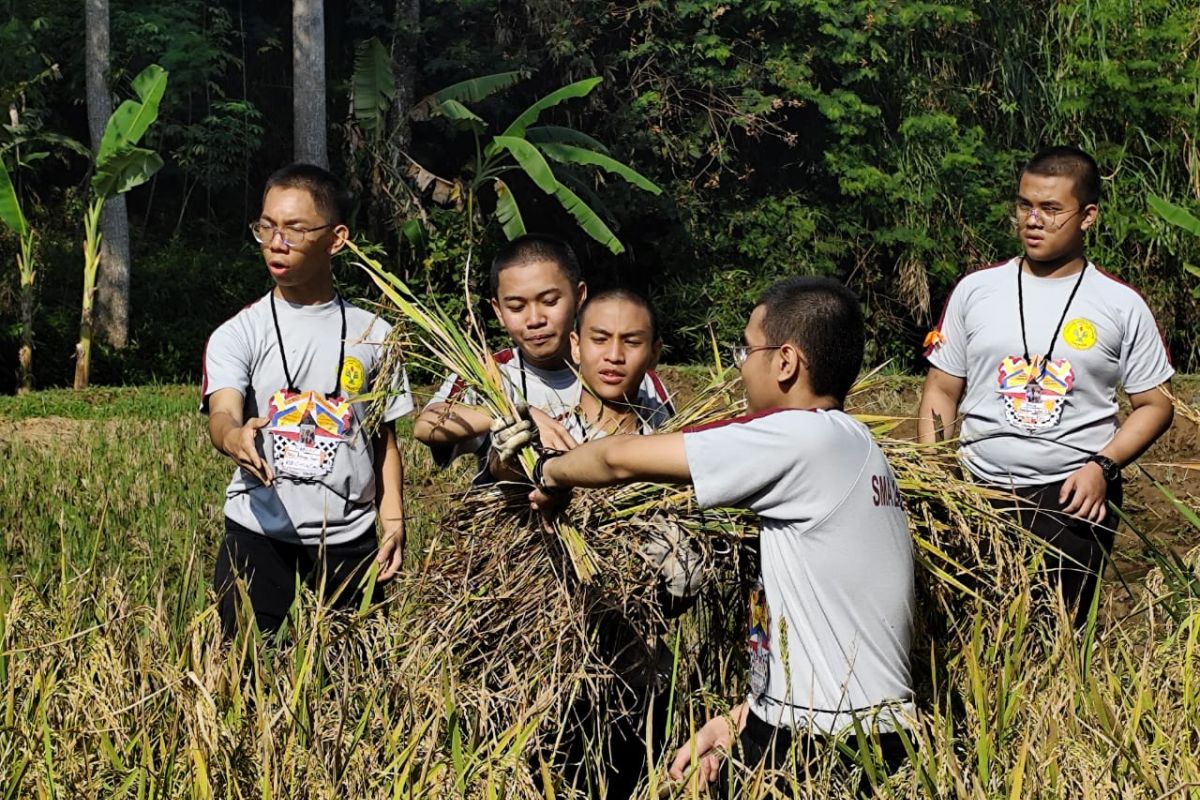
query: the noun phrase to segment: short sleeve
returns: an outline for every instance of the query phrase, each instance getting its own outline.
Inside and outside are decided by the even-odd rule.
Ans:
[[[781,481],[797,464],[797,449],[794,443],[782,446],[789,438],[771,414],[760,417],[748,416],[684,430],[685,453],[694,486],[697,503],[703,508],[720,507],[744,507],[761,512],[755,500]]]
[[[383,420],[388,423],[413,412],[414,406],[406,370],[402,367],[392,375],[388,404],[384,411]]]
[[[1134,394],[1149,390],[1169,380],[1174,373],[1166,347],[1149,307],[1139,295],[1130,306],[1121,347],[1121,381],[1127,393]]]
[[[926,339],[924,355],[931,366],[958,378],[966,378],[968,373],[966,351],[965,293],[960,285],[955,288],[947,299],[940,320]]]
[[[208,414],[208,398],[220,389],[233,388],[246,395],[251,385],[252,350],[244,330],[236,318],[225,323],[212,334],[206,344],[203,359],[202,393],[200,411]]]

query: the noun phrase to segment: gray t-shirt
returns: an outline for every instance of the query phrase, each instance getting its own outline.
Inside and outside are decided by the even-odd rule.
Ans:
[[[376,492],[373,444],[360,428],[370,402],[339,402],[326,396],[338,385],[343,400],[369,392],[375,384],[385,352],[382,346],[391,326],[367,311],[345,303],[345,352],[340,378],[337,374],[342,326],[342,299],[308,307],[274,299],[280,330],[276,333],[269,293],[224,323],[211,335],[205,350],[201,412],[208,413],[208,398],[220,389],[235,388],[244,398],[244,417],[271,417],[273,421],[259,432],[260,454],[273,466],[277,480],[267,487],[238,467],[226,492],[225,515],[237,524],[272,537],[315,544],[323,540],[331,544],[348,542],[374,529]],[[393,386],[383,419],[390,422],[410,412],[413,406],[406,375],[401,371]],[[281,337],[297,393],[290,393],[279,346]]]
[[[926,355],[930,365],[967,382],[959,413],[963,416],[960,456],[970,472],[988,483],[1031,487],[1063,480],[1111,441],[1118,427],[1117,386],[1132,394],[1149,390],[1169,380],[1175,372],[1148,305],[1135,290],[1089,263],[1051,349],[1050,340],[1080,275],[1049,279],[1022,274],[1025,334],[1033,367],[1025,361],[1017,283],[1019,258],[964,276],[949,298]],[[1042,370],[1040,363],[1049,349],[1051,357]]]
[[[747,644],[750,660],[750,709],[767,723],[828,734],[838,733],[857,722],[882,731],[905,727],[913,712],[910,661],[914,600],[914,567],[911,536],[893,471],[866,426],[839,410],[773,409],[685,430],[682,437],[699,507],[730,506],[750,509],[761,517],[760,581],[750,595]]]

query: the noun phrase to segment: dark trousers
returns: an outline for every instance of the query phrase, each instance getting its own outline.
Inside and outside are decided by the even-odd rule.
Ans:
[[[739,737],[742,763],[753,768],[760,765],[769,771],[789,768],[789,758],[795,753],[795,773],[801,784],[810,766],[814,774],[825,759],[827,750],[836,746],[827,736],[807,733],[795,734],[790,728],[779,728],[763,720],[752,712],[748,712],[746,725]],[[879,773],[892,774],[909,758],[900,733],[890,732],[871,732],[872,748],[877,741],[880,756]],[[857,754],[851,755],[839,747],[835,772],[845,777],[859,764]],[[860,796],[871,796],[873,789],[867,770],[863,770],[857,782],[856,792]],[[729,795],[727,782],[719,786],[716,796],[723,797]],[[843,743],[852,750],[857,747],[857,740],[852,735]],[[788,790],[787,782],[781,779],[777,785],[778,790],[786,794]],[[910,746],[916,748],[916,742],[910,740]]]
[[[1064,513],[1058,499],[1063,485],[1062,481],[1041,486],[1015,487],[1012,491],[1019,499],[1015,505],[1010,501],[995,501],[996,507],[1016,513],[1019,525],[1056,549],[1046,552],[1049,584],[1060,592],[1076,627],[1082,627],[1086,620],[1089,608],[1113,545],[1118,519],[1110,508],[1102,524],[1095,525]],[[1119,479],[1108,486],[1107,501],[1120,508],[1123,501],[1123,483]]]
[[[324,582],[323,600],[340,609],[355,609],[364,597],[360,584],[379,549],[374,530],[351,542],[323,546],[302,544],[275,539],[247,529],[226,518],[226,534],[217,556],[214,583],[224,635],[230,639],[236,631],[241,596],[235,583],[236,579],[242,579],[259,628],[265,632],[277,630],[281,627],[294,600],[298,582],[319,593]],[[383,598],[382,588],[376,584],[371,602],[380,602]]]

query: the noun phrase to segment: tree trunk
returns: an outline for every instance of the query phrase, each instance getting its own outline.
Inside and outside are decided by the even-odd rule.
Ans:
[[[293,0],[293,100],[294,122],[294,160],[328,168],[326,113],[325,56],[323,0]]]
[[[395,133],[395,146],[402,152],[408,152],[411,144],[411,125],[409,114],[415,101],[415,94],[417,66],[415,56],[419,35],[421,0],[397,0],[396,13],[396,34],[393,40],[392,55],[396,65],[396,90],[394,108],[397,127]]]
[[[94,324],[99,333],[116,348],[123,348],[128,344],[130,265],[128,217],[125,198],[119,195],[107,203],[101,218],[102,246]],[[109,15],[109,0],[86,0],[85,11],[86,45],[86,85],[89,131],[93,152],[98,153],[105,126],[112,113],[112,97],[108,81],[110,68]]]

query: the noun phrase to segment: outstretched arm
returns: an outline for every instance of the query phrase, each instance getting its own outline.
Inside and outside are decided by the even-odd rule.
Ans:
[[[611,436],[581,445],[570,452],[545,462],[542,475],[544,484],[551,488],[576,487],[600,487],[642,480],[676,483],[691,483],[691,477],[682,432],[646,436],[630,435]]]

